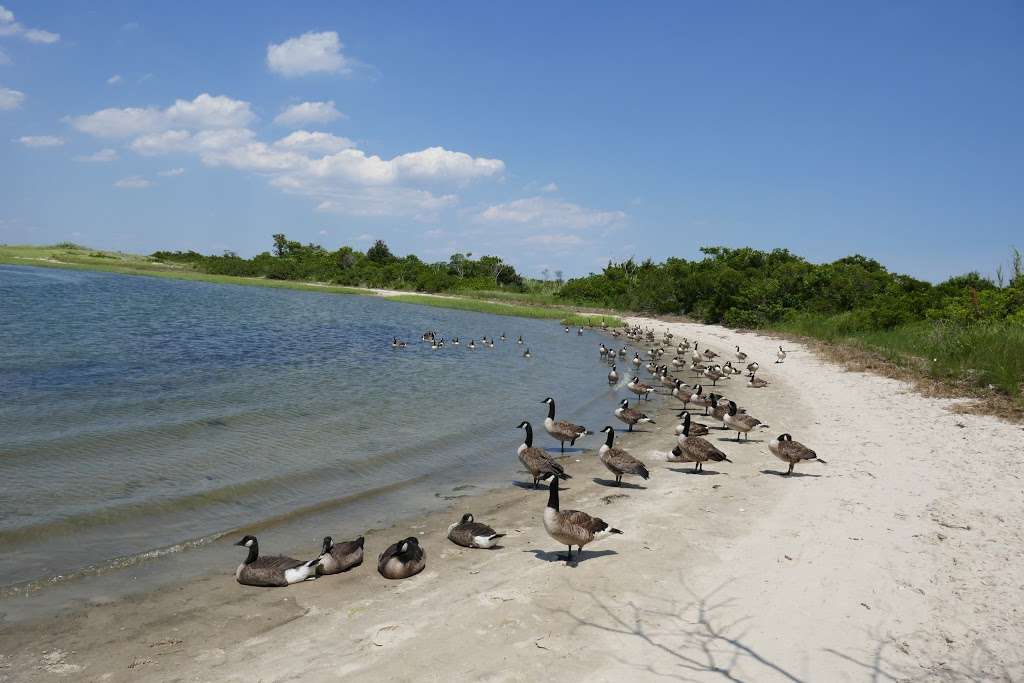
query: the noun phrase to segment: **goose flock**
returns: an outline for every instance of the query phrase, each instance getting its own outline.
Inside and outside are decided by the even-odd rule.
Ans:
[[[672,430],[675,441],[664,462],[693,464],[693,473],[703,473],[704,463],[733,463],[728,455],[706,438],[714,427],[692,419],[691,410],[703,410],[703,416],[720,424],[715,429],[736,433],[735,444],[748,442],[750,432],[770,428],[734,400],[718,393],[717,383],[745,373],[747,388],[764,389],[770,383],[757,375],[760,365],[737,346],[734,361],[714,362],[721,354],[686,337],[676,344],[668,331],[658,340],[653,329],[624,325],[623,330],[609,330],[604,322],[601,329],[615,338],[624,337],[640,350],[634,351],[632,364],[638,371],[644,364],[653,379],[643,383],[637,373],[621,386],[616,362],[628,358],[628,345],[618,349],[601,343],[598,356],[611,367],[606,377],[613,393],[622,386],[645,402],[654,394],[678,400],[680,423]],[[569,549],[564,559],[571,563],[575,546],[578,560],[584,547],[598,540],[624,533],[600,518],[582,511],[561,509],[559,494],[561,482],[572,478],[565,468],[547,449],[535,445],[532,422],[523,419],[517,427],[525,432],[515,455],[531,477],[534,489],[547,482],[548,500],[543,510],[543,525],[550,538]],[[238,583],[251,586],[281,587],[321,577],[343,573],[359,567],[363,562],[365,538],[337,543],[325,536],[319,554],[308,561],[284,556],[260,556],[257,537],[248,534],[236,543],[249,552],[234,574]],[[426,567],[426,551],[415,536],[395,541],[378,556],[377,571],[385,579],[398,580],[415,576]],[[621,486],[625,476],[648,480],[653,474],[644,462],[615,443],[616,429],[609,424],[599,431],[606,436],[595,455],[615,479],[607,485]],[[467,513],[447,528],[447,538],[458,546],[474,549],[500,549],[504,535]],[[558,454],[594,432],[574,422],[556,419],[556,400],[549,396],[540,401],[548,407],[543,429],[559,446]],[[814,450],[797,441],[788,433],[783,433],[768,442],[768,452],[789,466],[784,476],[791,475],[799,462],[822,461]],[[630,406],[628,399],[618,400],[610,412],[632,432],[637,425],[656,423],[652,417]],[[457,336],[448,341],[431,330],[422,334],[421,341],[434,349],[462,344]],[[494,348],[496,339],[483,336],[478,346],[475,337],[466,345],[467,349]],[[408,343],[393,336],[391,343],[393,349],[407,349]],[[783,363],[788,353],[780,346],[774,363]],[[693,378],[677,376],[689,369]],[[714,391],[706,392],[704,382],[709,382]],[[520,334],[515,344],[526,346]],[[503,342],[510,338],[502,333],[499,339]],[[527,347],[522,355],[531,358]]]

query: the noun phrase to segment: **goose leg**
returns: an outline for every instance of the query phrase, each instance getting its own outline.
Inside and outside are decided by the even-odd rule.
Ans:
[[[788,470],[786,473],[787,477],[789,475],[793,472],[794,468],[794,463],[790,462]]]

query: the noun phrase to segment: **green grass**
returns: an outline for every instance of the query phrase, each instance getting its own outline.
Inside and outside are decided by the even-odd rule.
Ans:
[[[826,341],[876,352],[896,365],[914,370],[934,379],[950,384],[980,388],[992,387],[1009,396],[1020,399],[1024,390],[1024,326],[1004,322],[994,323],[960,324],[942,321],[919,321],[888,330],[868,331],[847,329],[845,316],[826,317],[806,315],[775,326],[780,331],[800,334]]]
[[[621,320],[613,316],[594,314],[579,314],[563,308],[521,305],[464,297],[435,297],[410,294],[387,297],[389,301],[487,313],[498,315],[540,319],[559,320],[563,324],[572,326],[599,325],[603,319],[610,326],[621,326]]]

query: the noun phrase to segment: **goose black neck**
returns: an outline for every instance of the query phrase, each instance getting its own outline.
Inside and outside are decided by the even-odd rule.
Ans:
[[[258,542],[255,540],[253,540],[252,544],[249,548],[249,552],[247,557],[244,564],[250,564],[255,561],[258,557]]]
[[[689,436],[691,421],[690,414],[687,412],[685,415],[683,423],[683,435],[687,437]]]
[[[533,439],[533,433],[532,426],[528,421],[525,425],[526,434],[525,439],[525,444],[528,448],[532,447]]]
[[[557,511],[559,510],[559,495],[558,491],[559,487],[559,481],[558,477],[552,477],[552,480],[549,486],[549,498],[547,506]]]
[[[613,446],[614,436],[615,435],[614,430],[608,430],[606,438],[606,445],[610,448]]]
[[[548,418],[554,419],[555,415],[555,405],[554,401],[550,401],[548,405]]]

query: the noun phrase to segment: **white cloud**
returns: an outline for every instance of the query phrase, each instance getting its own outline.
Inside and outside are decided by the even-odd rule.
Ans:
[[[80,162],[93,162],[97,163],[110,162],[116,160],[118,157],[116,150],[109,148],[104,148],[90,155],[83,155],[74,157],[74,160]]]
[[[62,146],[65,142],[64,138],[48,135],[43,135],[39,136],[24,136],[12,140],[27,147],[38,148],[44,148]]]
[[[300,130],[292,133],[274,143],[277,147],[303,153],[333,153],[356,146],[350,139],[322,132],[313,132]]]
[[[584,242],[578,235],[570,234],[542,234],[540,235],[534,235],[526,237],[524,241],[531,244],[536,244],[548,247],[565,247],[578,245]]]
[[[158,175],[166,177],[174,177],[183,175],[185,172],[184,168],[179,167],[177,168],[173,168],[161,171],[158,172]]]
[[[144,189],[154,186],[153,182],[140,176],[128,176],[130,177],[122,178],[114,183],[115,187],[123,189]]]
[[[590,209],[568,202],[540,196],[536,196],[490,206],[476,216],[477,222],[490,223],[514,223],[539,228],[583,229],[613,226],[625,220],[626,214],[621,211],[603,211]]]
[[[544,193],[553,193],[558,191],[559,189],[558,185],[554,182],[550,182],[544,186],[539,190]]]
[[[341,53],[342,44],[336,31],[326,32],[308,32],[298,37],[291,38],[279,44],[269,44],[267,48],[267,63],[270,70],[286,77],[302,76],[313,73],[350,73],[352,69],[352,62]]]
[[[433,220],[441,210],[454,206],[458,199],[453,195],[436,196],[428,191],[398,187],[339,188],[326,192],[331,197],[323,201],[316,207],[320,211],[365,217],[386,216],[407,216],[419,220]]]
[[[152,108],[108,108],[86,115],[68,118],[69,123],[81,131],[99,137],[119,138],[131,137],[174,129],[243,128],[255,119],[250,103],[223,96],[213,96],[203,92],[191,101],[180,99],[166,109]]]
[[[321,229],[318,234],[322,236],[326,236],[328,235],[328,231],[325,229]]]
[[[7,110],[12,110],[17,108],[23,103],[26,98],[25,94],[20,91],[0,86],[0,111]]]
[[[290,127],[298,127],[310,123],[327,123],[341,118],[343,114],[337,110],[334,101],[308,101],[286,107],[274,120],[274,124]]]
[[[27,28],[15,20],[15,15],[0,4],[0,36],[19,36],[30,42],[46,44],[51,44],[60,41],[60,35],[40,29],[31,28]]]
[[[120,83],[124,80],[120,74],[115,74],[106,80],[108,85],[115,85]]]
[[[462,181],[482,177],[488,177],[503,174],[505,167],[504,162],[497,159],[475,158],[465,153],[449,151],[441,147],[432,147],[421,151],[398,155],[393,161],[396,171],[404,177],[417,180],[447,180]]]

